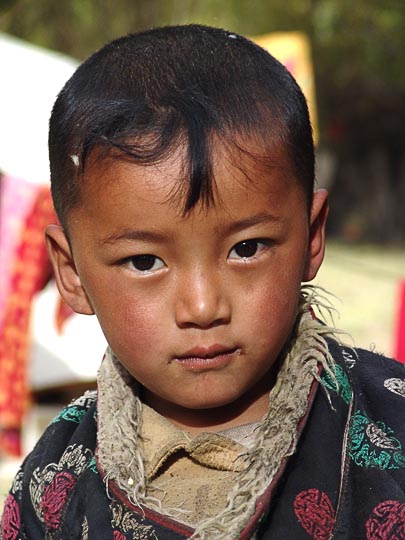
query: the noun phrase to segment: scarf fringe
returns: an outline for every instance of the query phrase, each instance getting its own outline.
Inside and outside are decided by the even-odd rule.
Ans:
[[[313,307],[322,308],[329,311],[329,306],[322,297],[318,300],[317,290],[313,287],[306,287],[303,292],[296,324],[275,384],[269,395],[269,411],[257,432],[255,444],[246,456],[248,467],[241,474],[239,481],[229,494],[227,506],[219,515],[200,524],[190,539],[206,540],[211,539],[224,540],[238,536],[255,512],[257,500],[271,483],[283,460],[295,452],[297,441],[297,424],[306,413],[308,395],[314,379],[320,381],[318,367],[319,363],[328,372],[338,388],[334,368],[335,364],[328,347],[326,337],[336,337],[336,330],[317,321],[313,315]]]
[[[238,536],[255,512],[257,500],[271,483],[283,459],[293,454],[297,443],[297,424],[306,413],[308,396],[314,379],[320,381],[319,365],[326,370],[338,388],[334,367],[334,361],[329,351],[326,338],[338,340],[339,331],[316,320],[313,309],[329,313],[333,323],[332,307],[323,290],[312,286],[303,287],[297,320],[287,346],[282,355],[283,360],[276,382],[269,395],[269,411],[257,431],[254,446],[240,459],[245,459],[248,465],[242,472],[233,490],[229,493],[226,507],[216,516],[200,523],[191,537],[192,540],[224,540]],[[140,449],[141,413],[142,404],[138,396],[139,385],[121,364],[109,348],[98,375],[99,388],[98,411],[99,424],[98,443],[98,460],[104,472],[107,494],[109,482],[113,480],[133,504],[140,507],[147,507],[181,520],[182,509],[162,511],[162,505],[158,499],[146,496],[145,471]],[[329,398],[328,390],[324,388]]]

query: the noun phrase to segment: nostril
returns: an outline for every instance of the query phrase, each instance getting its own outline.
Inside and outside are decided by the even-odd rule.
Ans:
[[[177,323],[180,328],[198,328],[207,329],[212,328],[226,324],[229,324],[230,320],[230,316],[229,318],[219,318],[212,320],[206,321],[208,320],[200,320],[202,319],[196,320],[195,317],[192,321],[191,319],[182,321],[177,319]]]
[[[187,327],[210,328],[226,324],[230,321],[231,315],[231,308],[223,301],[211,301],[210,303],[204,302],[196,303],[198,302],[182,302],[177,305],[176,314],[176,320],[179,327]]]
[[[177,290],[177,294],[175,298],[175,316],[178,327],[209,328],[225,324],[230,320],[231,314],[231,303],[228,296],[222,274],[217,271],[213,272],[212,268],[208,266],[191,268],[180,277],[179,282],[182,286]]]

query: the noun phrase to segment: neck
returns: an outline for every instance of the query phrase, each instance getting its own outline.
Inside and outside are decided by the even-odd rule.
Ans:
[[[254,391],[250,391],[236,401],[224,405],[219,407],[204,409],[190,409],[165,400],[143,388],[140,396],[142,401],[152,408],[157,412],[182,430],[194,435],[204,432],[217,432],[221,430],[259,421],[266,415],[269,405],[269,393],[273,384],[273,375],[265,378],[260,384],[260,388],[255,387]]]

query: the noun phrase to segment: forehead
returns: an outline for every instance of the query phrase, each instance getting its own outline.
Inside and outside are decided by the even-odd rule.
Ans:
[[[292,189],[297,190],[301,195],[303,206],[306,202],[304,190],[296,178],[294,171],[286,152],[281,144],[273,146],[270,151],[257,141],[251,140],[229,144],[214,140],[210,157],[211,165],[211,176],[207,179],[212,196],[207,203],[200,201],[195,205],[195,209],[206,210],[212,207],[224,206],[231,209],[235,204],[240,205],[240,199],[257,194],[274,199],[281,197]],[[134,193],[134,189],[139,191],[139,205],[148,200],[170,205],[184,214],[189,213],[184,211],[185,205],[191,182],[189,171],[187,148],[180,145],[160,161],[149,164],[136,164],[130,157],[116,151],[94,151],[87,163],[81,187],[81,204],[85,203],[89,196],[97,198],[100,193],[109,193],[111,197],[123,190]]]

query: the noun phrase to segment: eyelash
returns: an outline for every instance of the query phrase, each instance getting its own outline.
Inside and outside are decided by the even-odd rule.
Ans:
[[[232,259],[238,261],[248,262],[257,259],[261,253],[266,251],[270,247],[271,243],[270,241],[265,239],[258,238],[256,239],[251,239],[245,240],[236,244],[231,250],[228,255],[228,259]],[[238,257],[230,257],[231,253],[239,248],[243,248],[244,247],[256,247],[255,251],[251,254],[245,255],[239,254]]]
[[[269,240],[263,239],[248,239],[235,244],[228,254],[228,260],[239,261],[246,263],[255,260],[270,247],[271,243]],[[142,254],[126,258],[119,263],[142,275],[148,275],[158,271],[166,266],[163,260],[156,256],[151,254]],[[237,254],[237,248],[242,249],[247,248],[248,253],[247,255]],[[141,269],[135,266],[136,260],[142,267],[142,263],[144,263],[145,268]],[[255,248],[253,253],[249,254],[249,248],[253,248]],[[234,250],[238,257],[232,257],[231,255]],[[153,268],[157,262],[160,265],[156,268]],[[150,263],[152,267],[148,268],[148,263]]]
[[[121,264],[128,267],[133,266],[130,269],[142,275],[146,275],[151,274],[162,268],[166,266],[163,260],[156,256],[151,254],[141,254],[124,259]],[[142,269],[136,268],[134,263],[136,260],[141,263],[153,262],[152,268],[148,268]],[[152,269],[156,262],[162,263],[157,269]]]

